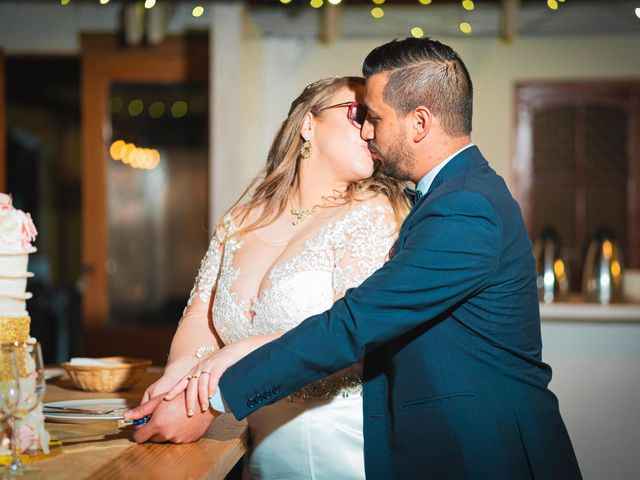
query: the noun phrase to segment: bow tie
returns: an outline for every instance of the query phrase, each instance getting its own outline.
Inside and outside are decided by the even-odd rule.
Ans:
[[[414,205],[423,197],[423,193],[420,190],[407,187],[404,191],[411,204]]]

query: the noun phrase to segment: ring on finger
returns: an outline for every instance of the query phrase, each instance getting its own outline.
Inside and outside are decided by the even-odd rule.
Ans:
[[[190,376],[189,379],[195,379],[199,378],[199,374],[194,374]]]
[[[204,374],[210,375],[211,372],[207,371],[203,371],[202,373],[201,371],[201,375],[206,375]]]

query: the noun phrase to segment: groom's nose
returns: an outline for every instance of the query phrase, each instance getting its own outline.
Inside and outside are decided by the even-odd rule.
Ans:
[[[360,131],[360,135],[363,140],[366,141],[372,140],[374,138],[373,131],[373,126],[366,118],[363,123]]]

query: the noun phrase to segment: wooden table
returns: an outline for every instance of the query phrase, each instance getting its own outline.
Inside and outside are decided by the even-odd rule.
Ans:
[[[224,414],[214,420],[210,428],[198,442],[187,444],[135,444],[131,439],[131,426],[119,430],[117,421],[102,422],[90,424],[71,424],[47,423],[45,427],[63,443],[61,455],[32,464],[40,471],[27,477],[56,480],[152,479],[168,478],[175,479],[223,479],[245,452],[248,438],[247,422],[238,422],[229,414]],[[72,383],[64,377],[48,384],[45,401],[54,401],[99,398],[128,398],[135,404],[139,400],[145,388],[161,375],[162,369],[153,366],[141,381],[130,391],[107,394],[86,392],[75,389]]]

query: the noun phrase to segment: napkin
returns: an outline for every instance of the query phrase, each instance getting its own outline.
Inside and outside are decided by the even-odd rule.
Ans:
[[[118,361],[110,360],[105,360],[83,357],[75,357],[70,359],[69,364],[77,366],[107,366],[120,365],[123,363]]]

